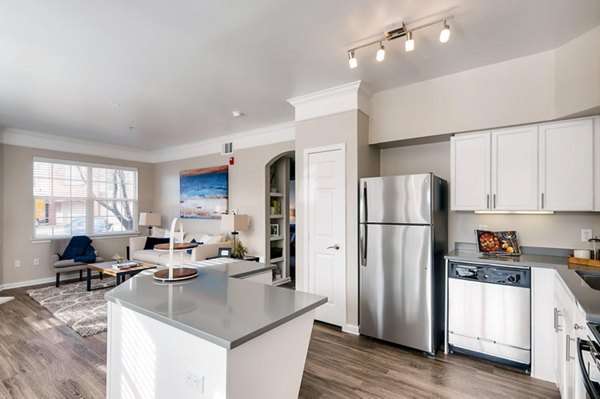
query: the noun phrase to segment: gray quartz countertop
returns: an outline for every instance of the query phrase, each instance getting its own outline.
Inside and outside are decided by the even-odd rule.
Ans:
[[[575,269],[589,270],[589,268],[582,267],[580,268],[575,265],[569,265],[567,257],[542,255],[530,255],[524,254],[519,256],[509,257],[497,257],[482,255],[476,251],[466,250],[454,250],[444,257],[449,260],[517,267],[547,268],[556,270],[561,278],[572,294],[580,307],[586,314],[587,321],[600,322],[600,291],[594,289],[588,286],[586,282],[577,274]]]
[[[107,300],[133,310],[228,349],[232,349],[327,302],[325,297],[244,280],[245,277],[271,271],[274,267],[257,262],[237,261],[230,263],[220,260],[187,263],[199,269],[199,276],[191,280],[174,283],[161,283],[153,279],[152,271],[143,272],[108,292],[105,296]]]

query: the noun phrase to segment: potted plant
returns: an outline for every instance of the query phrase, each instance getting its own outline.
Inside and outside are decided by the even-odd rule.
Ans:
[[[242,259],[246,256],[248,252],[246,247],[242,244],[242,242],[238,240],[233,249],[232,253],[233,257],[238,259]]]

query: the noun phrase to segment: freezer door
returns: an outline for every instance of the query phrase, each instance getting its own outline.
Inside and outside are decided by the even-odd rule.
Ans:
[[[367,252],[365,265],[361,267],[360,328],[361,334],[373,337],[429,352],[433,352],[432,297],[431,293],[432,275],[431,226],[381,225],[361,225],[366,231],[368,238],[366,242]]]
[[[360,214],[361,222],[368,223],[430,224],[432,220],[431,214],[432,198],[432,182],[433,176],[429,174],[397,176],[361,179],[360,195],[361,201],[361,210]]]

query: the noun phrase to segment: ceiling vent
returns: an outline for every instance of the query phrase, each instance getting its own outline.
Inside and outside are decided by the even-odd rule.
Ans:
[[[228,143],[223,143],[221,149],[221,154],[224,155],[232,154],[233,152],[233,143],[231,142],[226,142]]]

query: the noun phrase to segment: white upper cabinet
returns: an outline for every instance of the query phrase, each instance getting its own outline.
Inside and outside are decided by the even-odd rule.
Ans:
[[[491,147],[490,132],[459,135],[451,137],[451,210],[489,210],[491,205],[490,190],[490,165]]]
[[[526,211],[538,209],[538,130],[537,126],[519,127],[492,131],[491,136],[492,141],[491,160],[491,210],[499,210],[508,211],[513,210]]]
[[[484,211],[600,211],[600,117],[578,119],[458,135],[451,138],[451,210]]]
[[[540,161],[540,184],[539,209],[555,211],[592,211],[594,207],[594,131],[592,118],[576,120],[539,125]]]

